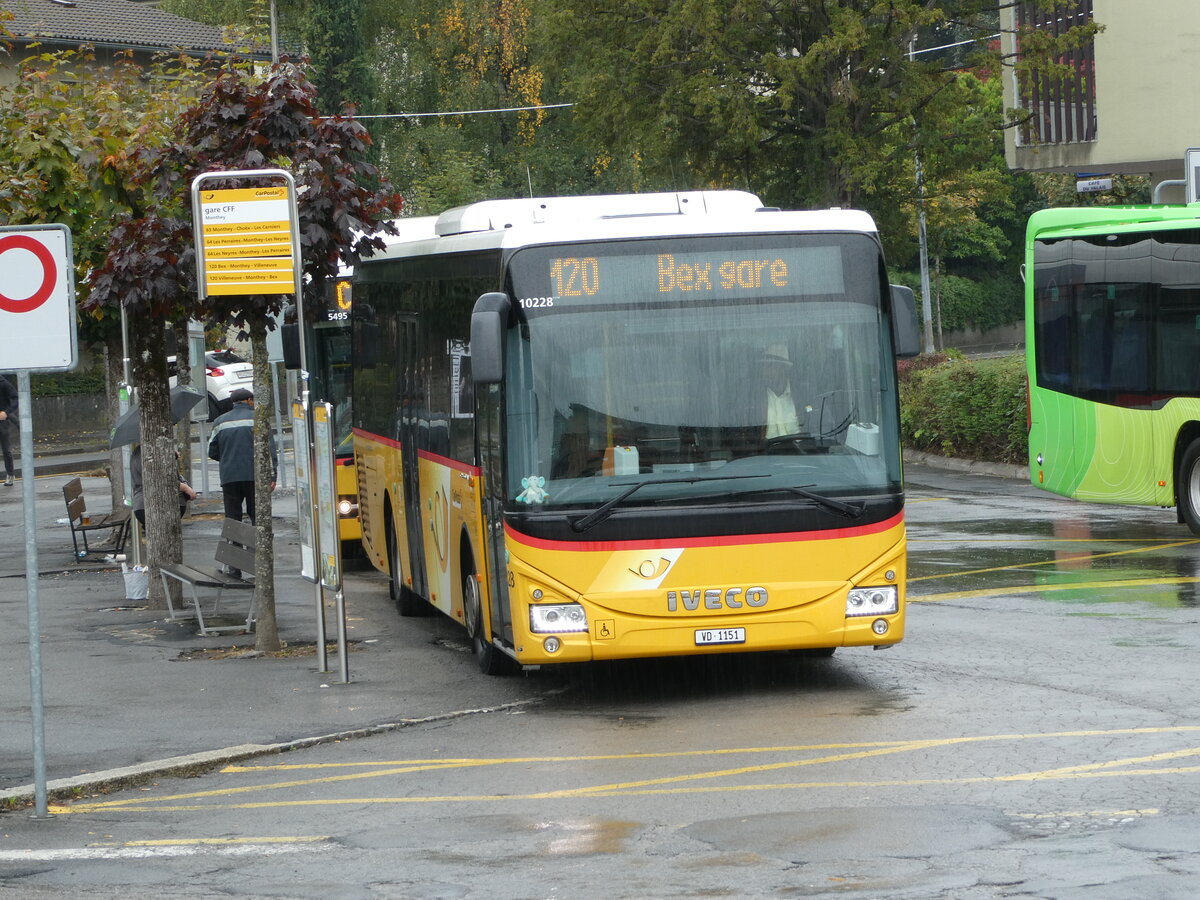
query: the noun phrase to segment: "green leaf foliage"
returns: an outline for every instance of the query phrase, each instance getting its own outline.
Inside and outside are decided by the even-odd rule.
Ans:
[[[1021,322],[1024,316],[1023,286],[1015,269],[994,274],[981,274],[974,278],[956,275],[941,275],[931,282],[935,321],[940,307],[941,328],[946,331],[972,328],[981,331]],[[917,297],[917,315],[921,316],[921,281],[919,272],[891,272],[890,282],[911,287]]]
[[[401,198],[391,190],[367,156],[371,138],[362,124],[347,116],[322,117],[315,104],[316,90],[302,68],[286,62],[272,68],[266,80],[248,79],[236,71],[223,72],[206,86],[195,103],[180,118],[176,139],[163,155],[145,154],[143,177],[154,186],[157,200],[174,209],[186,203],[191,180],[203,172],[282,168],[291,172],[296,182],[301,259],[308,292],[321,297],[325,279],[335,276],[341,264],[354,265],[361,255],[382,247],[382,241],[373,235],[400,212]],[[285,298],[279,295],[211,296],[196,311],[244,329],[278,312]],[[209,185],[219,189],[223,184],[210,180]],[[249,186],[243,179],[236,186]]]
[[[1024,354],[992,359],[970,360],[942,355],[935,358],[921,357],[900,366],[901,434],[904,446],[942,456],[955,456],[994,462],[1022,464],[1027,460],[1027,396]]]

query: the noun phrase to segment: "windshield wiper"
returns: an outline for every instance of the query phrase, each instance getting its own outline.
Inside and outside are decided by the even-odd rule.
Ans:
[[[635,492],[648,485],[680,483],[695,483],[704,481],[729,480],[770,477],[766,474],[748,474],[744,475],[713,475],[659,479],[649,479],[631,484],[626,490],[603,504],[585,516],[570,522],[571,528],[578,533],[585,531],[608,518],[616,507]]]
[[[865,508],[865,503],[861,502],[855,503],[847,503],[807,490],[805,485],[801,487],[793,486],[787,486],[782,489],[799,495],[814,502],[823,507],[848,518],[858,518],[863,515]]]

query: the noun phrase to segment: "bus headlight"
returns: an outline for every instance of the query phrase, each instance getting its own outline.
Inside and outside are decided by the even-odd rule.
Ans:
[[[337,507],[337,514],[339,518],[349,518],[357,516],[358,512],[358,505],[357,496],[351,495],[343,495],[338,498]]]
[[[847,617],[872,616],[891,614],[898,612],[898,589],[894,586],[885,586],[881,587],[857,588],[848,591],[845,613]]]
[[[587,632],[588,628],[586,613],[581,605],[573,603],[566,604],[535,604],[530,606],[530,628],[535,633]]]

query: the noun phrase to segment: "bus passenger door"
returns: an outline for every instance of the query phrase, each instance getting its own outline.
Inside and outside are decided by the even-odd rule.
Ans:
[[[484,479],[483,500],[484,530],[486,541],[488,594],[490,598],[490,617],[492,634],[501,636],[511,643],[512,635],[504,526],[504,462],[501,424],[502,420],[501,388],[498,384],[477,385],[477,436],[479,444],[479,460]]]
[[[408,573],[412,581],[412,591],[429,600],[425,561],[424,534],[426,518],[422,513],[420,498],[420,470],[418,453],[423,435],[422,419],[427,417],[425,386],[420,376],[422,363],[418,318],[414,315],[405,315],[399,322],[399,364],[402,382],[401,386],[400,433],[404,508],[407,525]]]

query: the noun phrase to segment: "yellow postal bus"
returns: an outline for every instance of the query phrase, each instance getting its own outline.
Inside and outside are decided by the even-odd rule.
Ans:
[[[453,210],[408,232],[356,268],[352,328],[354,448],[364,549],[375,566],[388,574],[402,615],[437,609],[465,625],[483,670],[495,674],[525,665],[653,656],[890,645],[904,635],[905,527],[894,356],[917,351],[911,292],[888,288],[877,230],[867,213],[844,210],[787,212],[763,208],[757,197],[739,191],[488,201]]]

